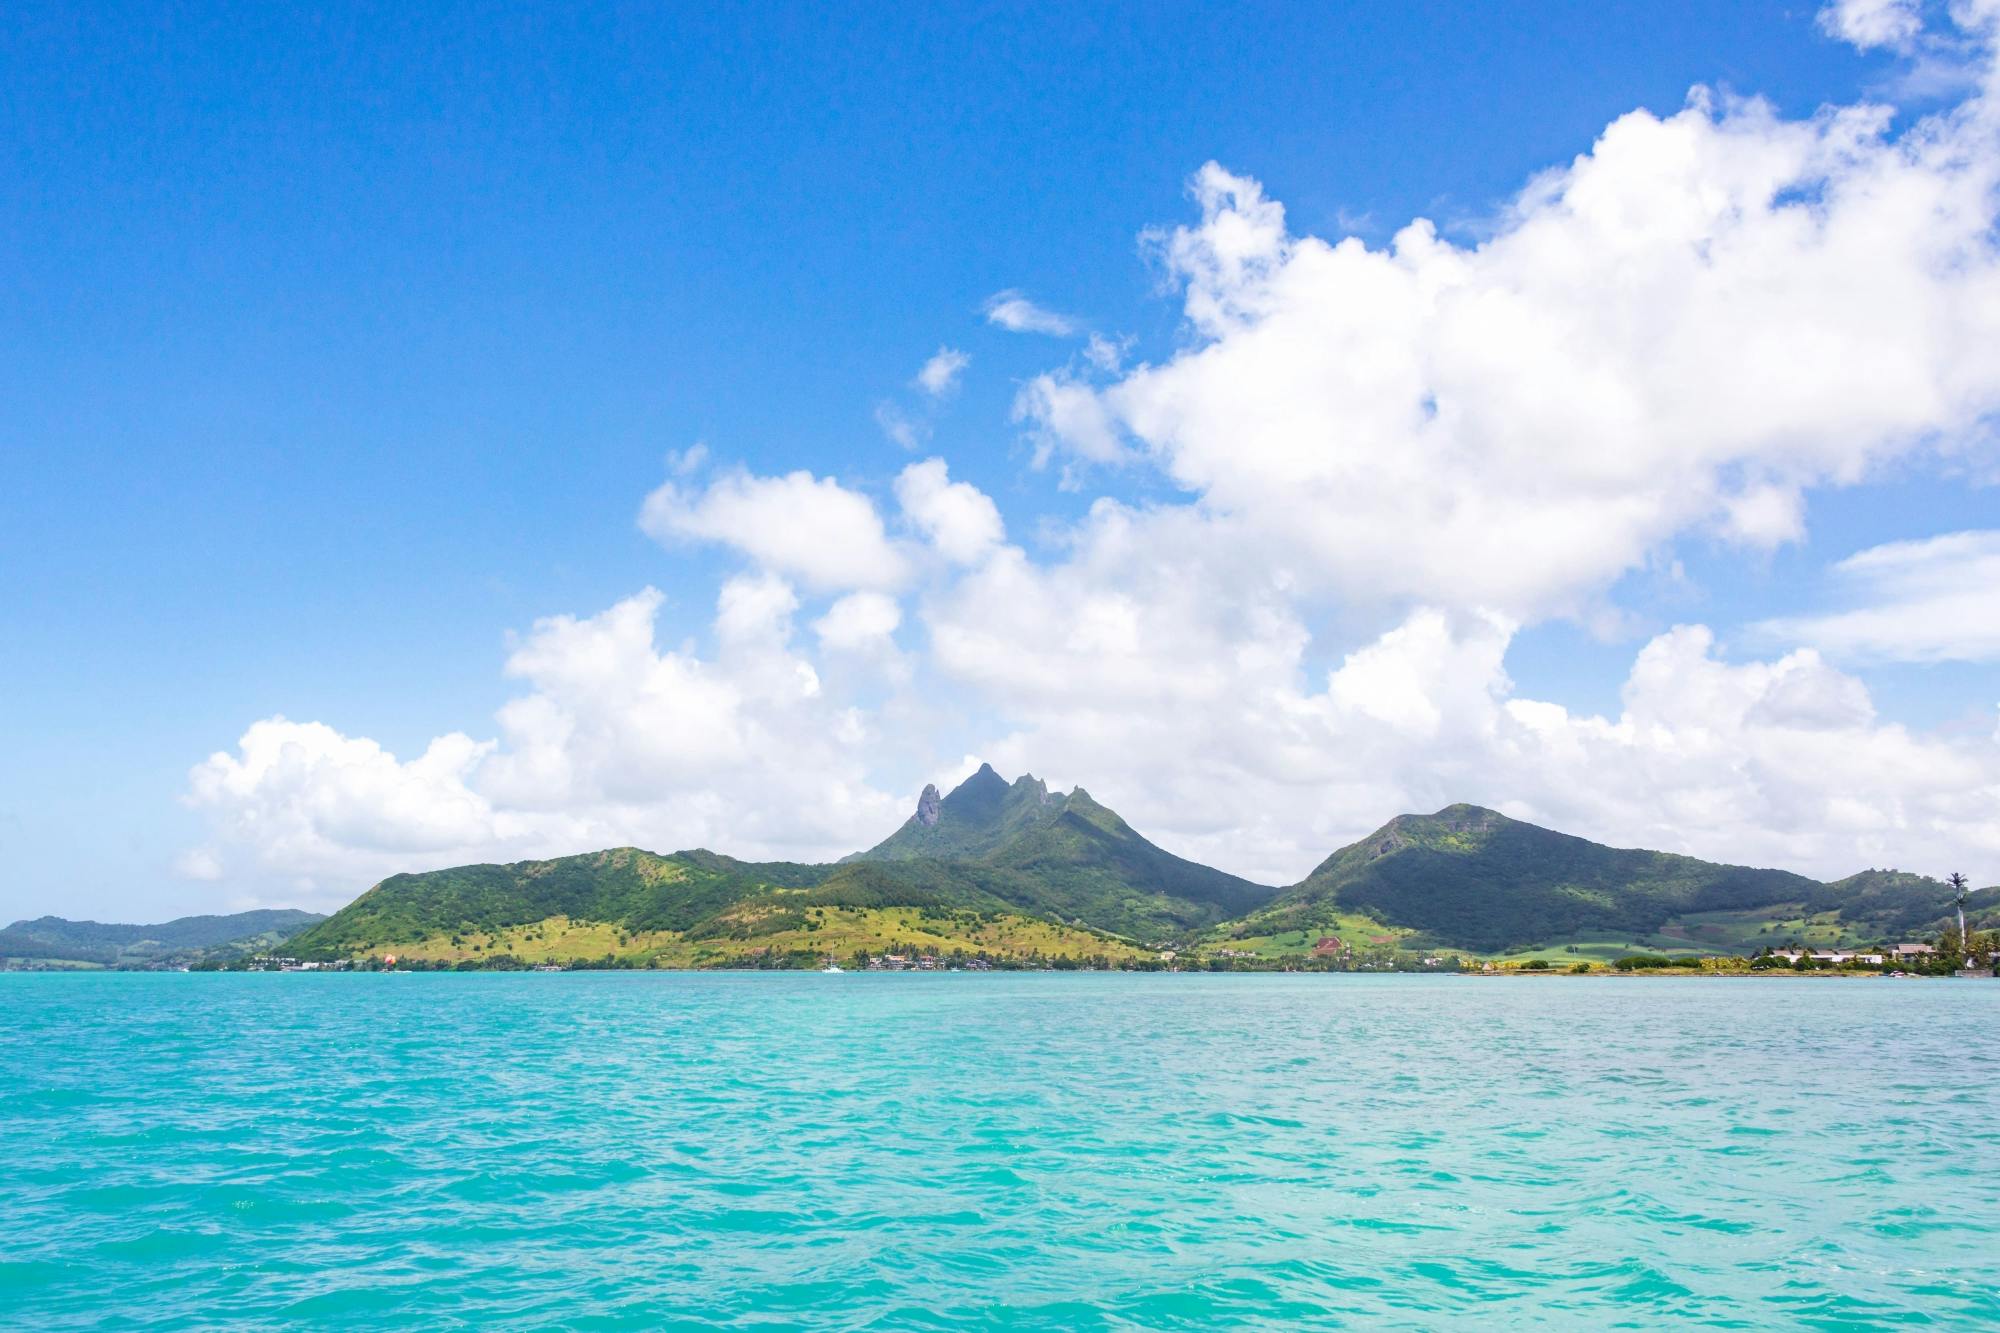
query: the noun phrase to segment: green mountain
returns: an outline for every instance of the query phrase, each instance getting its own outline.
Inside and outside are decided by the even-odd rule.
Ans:
[[[1050,792],[1042,781],[1026,775],[1010,784],[985,764],[944,798],[927,785],[911,818],[885,841],[845,863],[921,860],[951,864],[988,892],[1028,910],[1143,940],[1162,940],[1236,916],[1269,901],[1277,890],[1175,856],[1151,843],[1080,787],[1065,795]]]
[[[293,940],[289,947],[301,956],[322,958],[382,956],[465,964],[499,960],[683,967],[759,964],[799,966],[829,955],[845,959],[858,952],[960,952],[1007,958],[1132,959],[1139,950],[1103,932],[1063,924],[1001,898],[957,863],[922,860],[828,866],[743,862],[702,850],[666,855],[625,848],[545,861],[469,866],[385,879],[336,915]]]
[[[835,865],[746,862],[700,849],[663,855],[628,847],[562,858],[392,876],[288,942],[287,951],[310,957],[397,956],[463,963],[503,959],[673,966],[796,965],[858,953],[958,951],[1003,959],[1152,961],[1167,947],[1275,964],[1318,955],[1389,957],[1414,950],[1502,954],[1550,947],[1610,958],[1634,949],[1750,954],[1767,944],[1857,945],[1933,935],[1949,911],[1949,892],[1935,879],[1875,869],[1829,884],[1785,871],[1721,865],[1668,853],[1610,848],[1466,805],[1400,818],[1327,859],[1301,883],[1279,891],[1168,854],[1080,789],[1058,794],[1031,776],[1009,782],[985,766],[946,796],[927,786],[910,818],[879,845]],[[1975,926],[2000,916],[2000,892],[1982,891],[1970,906]]]
[[[1348,913],[1409,932],[1409,945],[1496,953],[1589,938],[1617,938],[1674,947],[1741,950],[1763,936],[1792,934],[1815,943],[1871,942],[1933,930],[1946,914],[1950,893],[1937,880],[1891,871],[1868,871],[1828,885],[1791,872],[1718,864],[1671,853],[1611,848],[1461,803],[1429,815],[1404,815],[1329,857],[1306,878],[1231,930],[1239,939],[1308,929]]]
[[[191,916],[151,925],[72,921],[52,916],[16,922],[0,931],[0,959],[78,962],[109,966],[178,965],[242,955],[276,947],[325,917],[293,909],[262,909],[233,914]]]
[[[431,937],[493,934],[551,919],[613,926],[619,934],[728,932],[730,919],[754,903],[794,896],[820,882],[828,868],[787,863],[748,863],[700,849],[664,856],[630,847],[544,861],[471,865],[430,872],[391,876],[292,942],[303,953],[348,956],[415,945]]]
[[[909,821],[876,848],[833,866],[743,862],[703,850],[661,855],[634,848],[507,865],[479,865],[390,877],[290,943],[293,952],[320,957],[395,954],[465,960],[481,957],[631,959],[676,965],[880,948],[948,946],[1003,955],[1132,958],[1268,901],[1276,891],[1177,857],[1152,844],[1082,790],[1056,795],[1031,776],[1009,783],[986,766],[946,797],[927,787]]]
[[[979,858],[994,851],[1009,838],[1057,816],[1064,798],[1051,794],[1044,783],[1028,774],[1008,784],[991,766],[982,764],[978,771],[943,798],[934,785],[926,785],[910,818],[884,841],[868,851],[850,855],[845,861],[912,859],[957,860]]]

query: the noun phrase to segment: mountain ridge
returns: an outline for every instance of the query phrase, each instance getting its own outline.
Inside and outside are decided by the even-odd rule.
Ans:
[[[1058,793],[1030,774],[1009,781],[986,763],[946,794],[927,783],[906,821],[874,846],[828,865],[747,861],[700,849],[660,855],[630,846],[570,857],[391,876],[297,938],[295,947],[341,957],[398,949],[469,961],[496,956],[627,958],[675,966],[704,966],[892,948],[918,936],[1006,954],[1060,946],[1078,957],[1132,959],[1206,948],[1236,957],[1290,958],[1335,945],[1496,955],[1540,947],[1736,949],[1785,940],[1843,943],[1919,933],[1943,917],[1946,889],[1931,878],[1873,869],[1836,881],[1637,848],[1613,848],[1464,803],[1398,817],[1326,857],[1298,884],[1268,887],[1177,856],[1155,845],[1081,787]],[[2000,897],[1974,905],[2000,914]]]
[[[1312,919],[1316,907],[1333,906],[1369,913],[1428,942],[1492,953],[1589,933],[1656,936],[1680,918],[1748,912],[1795,905],[1808,917],[1855,908],[1854,923],[1890,933],[1911,931],[1945,913],[1949,893],[1940,881],[1874,870],[1827,884],[1790,871],[1711,862],[1683,854],[1609,846],[1506,816],[1484,807],[1458,803],[1428,815],[1400,814],[1367,836],[1329,855],[1301,882],[1284,890],[1264,911],[1271,924]]]
[[[275,946],[324,919],[324,915],[296,909],[255,909],[239,913],[191,915],[156,924],[103,923],[91,920],[71,920],[51,915],[15,922],[0,930],[0,958],[122,966],[162,965],[172,961],[205,961]]]

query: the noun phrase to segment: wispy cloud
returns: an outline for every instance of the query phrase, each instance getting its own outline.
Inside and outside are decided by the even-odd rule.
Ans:
[[[923,364],[915,378],[915,385],[934,398],[944,396],[955,388],[972,360],[968,353],[946,346],[941,346],[938,351]]]
[[[913,418],[894,402],[885,400],[878,403],[874,415],[878,425],[888,439],[904,449],[915,451],[929,438],[930,430],[928,422]]]
[[[2000,662],[2000,592],[2000,530],[1975,530],[1886,544],[1864,550],[1834,566],[1834,574],[1853,591],[1856,604],[1843,611],[1770,620],[1758,626],[1759,633],[1776,640],[1805,643],[1840,656],[1887,661],[1934,662],[1949,661]]]
[[[984,312],[988,322],[1011,332],[1042,334],[1061,337],[1074,336],[1079,330],[1079,323],[1073,318],[1041,307],[1017,290],[1010,289],[995,294],[985,302]]]

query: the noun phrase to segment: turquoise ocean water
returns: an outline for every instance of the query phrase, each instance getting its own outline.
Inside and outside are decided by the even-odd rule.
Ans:
[[[1990,1055],[2000,1023],[2000,983],[1022,975],[15,975],[0,976],[0,1326],[13,1327],[1111,1328],[1377,1326],[1977,1327],[2000,1321],[2000,1084]]]

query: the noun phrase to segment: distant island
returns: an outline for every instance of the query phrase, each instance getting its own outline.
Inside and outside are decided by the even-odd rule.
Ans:
[[[237,961],[277,948],[306,928],[327,919],[321,914],[291,909],[262,909],[226,915],[198,915],[150,925],[72,921],[52,916],[16,922],[0,931],[0,965],[22,968],[172,968]]]
[[[908,820],[877,846],[830,865],[746,861],[702,849],[663,855],[628,847],[563,858],[390,876],[329,918],[296,911],[190,918],[158,927],[106,926],[45,918],[0,930],[0,956],[18,965],[246,967],[250,966],[723,968],[871,968],[1018,967],[1255,970],[1811,970],[1822,967],[1947,971],[1961,964],[1952,887],[1933,877],[1871,869],[1828,884],[1785,871],[1724,865],[1668,853],[1610,848],[1465,804],[1397,819],[1330,856],[1299,884],[1269,887],[1176,856],[1153,844],[1081,788],[1060,794],[1031,776],[1008,781],[985,765],[946,796],[927,786]],[[1991,947],[1979,933],[2000,926],[2000,889],[1981,889],[1966,900],[1974,951]]]

